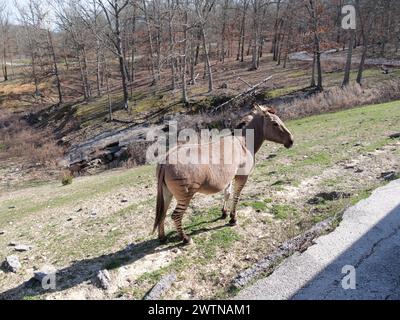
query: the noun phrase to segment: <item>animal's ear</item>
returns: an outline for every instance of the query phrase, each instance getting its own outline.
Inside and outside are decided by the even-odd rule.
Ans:
[[[276,114],[276,109],[275,109],[271,107],[266,107],[258,105],[256,105],[256,109],[257,109],[262,112],[266,114],[270,113],[272,114]]]
[[[265,111],[264,107],[260,106],[259,104],[255,104],[256,111],[257,110],[261,112],[265,113],[266,109]]]

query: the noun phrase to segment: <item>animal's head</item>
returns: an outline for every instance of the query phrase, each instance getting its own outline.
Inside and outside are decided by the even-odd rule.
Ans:
[[[263,128],[264,132],[264,136],[266,140],[270,141],[284,145],[288,149],[292,147],[294,143],[294,138],[291,132],[287,128],[283,122],[276,114],[276,110],[269,107],[257,106],[257,109],[261,112],[264,117],[264,123]]]

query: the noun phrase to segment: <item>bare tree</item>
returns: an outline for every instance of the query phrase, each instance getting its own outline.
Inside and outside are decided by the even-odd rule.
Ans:
[[[215,4],[215,0],[196,0],[196,12],[201,36],[203,43],[203,47],[205,58],[208,77],[208,91],[211,92],[214,90],[213,77],[212,67],[210,58],[207,33],[206,29],[206,25],[208,21],[209,15],[213,8]]]
[[[4,2],[0,2],[0,32],[2,48],[2,68],[4,81],[8,81],[7,53],[9,45],[9,30],[10,26],[9,21],[9,11],[7,10],[6,3]]]
[[[124,54],[123,45],[121,26],[122,21],[121,21],[123,12],[129,4],[129,0],[97,0],[102,8],[107,20],[110,33],[108,33],[108,37],[114,47],[114,54],[118,57],[120,73],[121,74],[123,95],[124,103],[124,107],[127,111],[129,108],[129,99],[128,84],[126,70],[126,63]]]
[[[319,0],[306,0],[305,5],[310,17],[310,22],[314,40],[313,41],[313,50],[314,54],[313,63],[313,72],[312,77],[311,86],[315,86],[315,68],[317,69],[317,73],[318,79],[317,86],[320,90],[323,88],[322,79],[321,53],[320,46],[320,41],[319,26],[320,28],[319,14],[322,9],[321,3],[319,3]]]

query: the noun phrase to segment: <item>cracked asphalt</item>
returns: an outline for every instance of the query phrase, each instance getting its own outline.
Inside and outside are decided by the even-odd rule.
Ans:
[[[269,277],[259,280],[253,285],[241,291],[235,299],[264,300],[368,300],[400,300],[400,180],[392,182],[384,187],[375,190],[369,198],[348,209],[343,216],[343,220],[335,231],[317,239],[315,244],[303,253],[297,253],[284,261]]]

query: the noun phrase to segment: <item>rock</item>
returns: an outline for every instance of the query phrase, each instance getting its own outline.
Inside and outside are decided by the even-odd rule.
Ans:
[[[391,139],[395,139],[400,138],[400,133],[396,133],[394,134],[393,134],[389,136]]]
[[[127,203],[129,201],[126,199],[121,200],[122,203]]]
[[[68,217],[67,222],[69,222],[73,221],[73,218],[69,218]]]
[[[57,269],[55,267],[47,265],[45,265],[39,270],[34,272],[34,279],[35,279],[40,282],[41,282],[46,278],[57,273]]]
[[[0,231],[0,235],[4,235],[5,233],[5,231],[1,230]]]
[[[389,172],[385,172],[381,174],[381,178],[382,178],[386,181],[392,181],[396,179],[397,177],[396,173],[393,171]]]
[[[14,247],[18,245],[18,243],[14,241],[12,241],[9,243],[9,247],[10,246]]]
[[[17,256],[13,255],[12,256],[8,256],[6,259],[3,263],[3,269],[6,271],[10,272],[17,273],[20,268],[22,267]]]
[[[101,289],[107,290],[110,289],[111,285],[111,277],[108,271],[109,270],[102,270],[100,271],[99,271],[96,277],[97,282]]]
[[[177,279],[176,275],[175,273],[171,273],[166,275],[150,290],[150,292],[145,296],[144,300],[159,300],[164,293],[168,290],[169,290],[172,285]]]
[[[349,198],[351,197],[351,193],[342,192],[338,192],[334,191],[329,193],[323,192],[318,194],[313,198],[307,201],[309,202],[306,203],[313,205],[317,205],[325,202],[326,201],[336,201],[342,199]]]
[[[30,251],[31,250],[31,246],[25,245],[21,244],[23,245],[16,245],[14,249],[15,249],[15,251],[19,252],[23,252]]]
[[[76,212],[78,213],[83,211],[82,207],[81,209],[80,207]]]
[[[58,142],[57,140],[57,144],[60,146],[70,146],[69,142],[68,141],[67,137],[62,137]]]
[[[116,159],[120,159],[128,156],[128,148],[125,147],[123,148],[114,154],[114,156]]]

